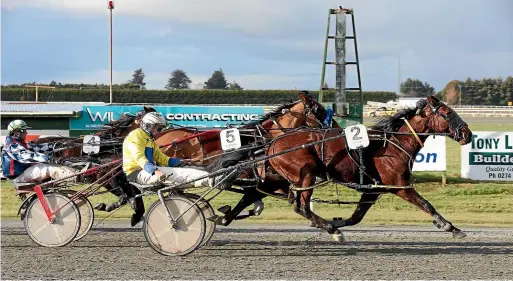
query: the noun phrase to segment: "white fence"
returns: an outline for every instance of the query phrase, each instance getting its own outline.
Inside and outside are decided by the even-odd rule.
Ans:
[[[513,106],[461,106],[455,105],[451,106],[459,115],[464,116],[489,117],[513,117]],[[375,110],[380,107],[378,106],[365,105],[363,110],[364,112],[364,116],[367,116],[367,113],[371,111]],[[392,108],[394,106],[389,106]]]

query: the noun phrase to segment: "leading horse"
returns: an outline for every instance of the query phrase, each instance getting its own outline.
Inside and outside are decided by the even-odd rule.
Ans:
[[[430,133],[445,134],[462,145],[468,144],[472,138],[472,133],[467,124],[460,118],[456,112],[433,96],[418,101],[416,108],[402,110],[393,116],[384,119],[369,129],[369,133],[376,133],[381,136],[370,141],[369,146],[363,150],[363,160],[365,167],[364,185],[377,187],[358,189],[363,194],[352,216],[347,219],[334,220],[329,222],[314,213],[309,206],[314,189],[312,189],[317,177],[330,178],[334,181],[354,189],[360,183],[358,154],[347,148],[341,129],[318,130],[302,129],[278,137],[268,147],[267,154],[271,155],[287,151],[310,142],[321,141],[327,138],[331,139],[312,146],[286,153],[269,159],[268,163],[282,176],[298,188],[294,208],[297,213],[310,220],[312,224],[327,231],[336,241],[343,241],[343,234],[338,228],[358,224],[382,193],[391,193],[416,206],[433,217],[433,223],[440,229],[452,233],[454,238],[462,238],[467,235],[447,220],[408,183],[412,175],[411,170],[415,157]]]

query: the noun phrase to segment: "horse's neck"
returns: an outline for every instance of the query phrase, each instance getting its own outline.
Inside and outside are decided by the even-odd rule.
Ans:
[[[420,150],[422,146],[414,135],[413,133],[406,123],[397,131],[404,134],[399,134],[394,137],[399,141],[399,145],[406,151],[404,152],[408,153],[413,159]],[[412,122],[412,120],[408,120],[413,129],[415,133],[426,133],[430,132],[430,128],[426,125],[423,119],[420,119],[420,122],[416,121],[417,122]],[[424,144],[428,136],[426,135],[417,135],[422,143]]]
[[[292,129],[298,128],[302,126],[304,122],[299,118],[295,116],[291,115],[287,115],[286,117],[285,115],[280,118],[276,118],[272,125],[268,131],[270,135],[274,138],[278,136],[282,135],[286,133]]]

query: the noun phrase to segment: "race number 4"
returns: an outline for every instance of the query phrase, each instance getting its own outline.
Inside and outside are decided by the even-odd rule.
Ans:
[[[239,130],[235,128],[229,128],[231,129],[226,129],[221,131],[220,133],[221,143],[222,148],[224,151],[228,150],[237,149],[241,147],[241,142],[240,137]]]
[[[362,124],[359,124],[355,125],[349,126],[344,129],[348,146],[351,149],[355,149],[364,148],[368,146],[370,142],[369,143],[369,138],[367,132],[367,128]]]
[[[99,136],[89,135],[85,135],[83,141],[83,152],[87,154],[95,154],[99,153],[100,149],[100,138]]]

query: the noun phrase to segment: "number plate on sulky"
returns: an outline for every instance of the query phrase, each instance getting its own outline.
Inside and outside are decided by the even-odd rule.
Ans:
[[[364,148],[368,146],[370,142],[369,143],[369,138],[367,132],[367,128],[362,124],[359,124],[355,125],[349,126],[344,129],[348,146],[351,149],[355,149]]]
[[[99,153],[100,149],[100,138],[99,136],[91,135],[85,135],[83,141],[83,152],[87,154],[95,154]]]
[[[241,142],[240,137],[239,130],[235,128],[229,128],[231,129],[226,129],[221,131],[220,133],[221,143],[222,148],[224,151],[228,150],[237,149],[241,147]]]

